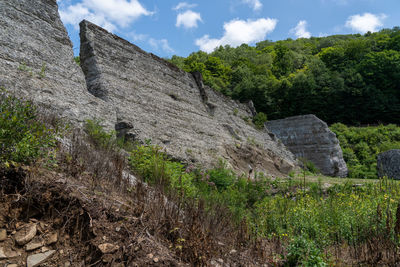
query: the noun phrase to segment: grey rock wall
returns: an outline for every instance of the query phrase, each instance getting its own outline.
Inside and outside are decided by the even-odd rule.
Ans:
[[[314,115],[305,115],[303,116],[295,116],[280,120],[269,121],[265,125],[267,129],[277,136],[285,145],[290,150],[299,158],[304,158],[314,163],[317,168],[325,175],[343,177],[347,177],[347,167],[343,157],[341,148],[335,134],[329,130],[328,125]]]
[[[73,59],[72,45],[67,33],[59,17],[56,0],[0,0],[0,87],[21,97],[29,99],[59,115],[66,118],[75,123],[83,123],[86,119],[97,117],[102,118],[109,128],[114,127],[116,118],[115,111],[111,109],[100,99],[93,96],[87,91],[85,79],[82,71]]]
[[[83,70],[86,76],[88,90],[95,96],[103,100],[116,111],[117,120],[115,128],[120,136],[126,136],[131,139],[142,141],[149,140],[154,144],[162,146],[169,155],[185,161],[199,163],[208,166],[222,158],[229,162],[233,168],[247,172],[250,167],[274,175],[280,175],[289,171],[297,165],[294,156],[282,145],[272,140],[268,132],[257,130],[244,120],[251,120],[252,115],[248,106],[231,100],[203,84],[200,73],[189,74],[155,55],[147,53],[136,46],[87,21],[81,22],[81,61]]]
[[[392,179],[400,180],[400,149],[394,149],[379,154],[377,158],[377,165],[378,175],[379,177],[383,177],[385,176]]]

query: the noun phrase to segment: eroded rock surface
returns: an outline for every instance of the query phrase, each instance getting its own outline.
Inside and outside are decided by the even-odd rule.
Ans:
[[[145,52],[136,46],[87,21],[82,21],[81,26],[81,59],[82,67],[86,76],[88,89],[91,93],[116,109],[117,121],[115,128],[119,135],[124,135],[131,139],[143,141],[150,140],[155,144],[165,147],[167,153],[176,158],[189,162],[198,162],[208,166],[221,158],[227,160],[233,167],[247,172],[250,166],[257,170],[266,171],[270,174],[279,175],[296,165],[294,157],[285,147],[272,140],[267,131],[258,131],[245,120],[251,121],[252,113],[248,106],[231,100],[203,84],[200,73],[189,74],[179,69],[175,66],[154,55]]]
[[[383,177],[385,176],[392,179],[400,180],[400,149],[394,149],[379,154],[377,158],[377,165],[378,173],[379,177]]]
[[[293,154],[270,138],[268,132],[257,130],[246,121],[251,121],[252,113],[249,106],[235,102],[203,85],[201,75],[183,72],[173,65],[123,40],[88,22],[82,22],[82,31],[81,60],[86,79],[81,69],[73,60],[72,44],[60,19],[56,0],[22,0],[16,1],[0,0],[0,86],[19,97],[30,99],[54,114],[61,116],[78,125],[89,119],[100,118],[107,130],[116,130],[119,137],[140,141],[151,140],[153,144],[161,145],[172,157],[189,162],[198,162],[208,167],[222,158],[226,160],[235,168],[247,172],[250,168],[274,175],[280,175],[296,165]]]
[[[84,76],[78,65],[74,62],[71,42],[59,16],[56,0],[20,0],[16,1],[0,0],[0,87],[21,97],[30,99],[55,113],[72,121],[80,123],[89,118],[99,117],[110,126],[114,124],[115,112],[106,105],[98,98],[93,97],[87,90]]]
[[[285,145],[290,150],[299,158],[304,158],[314,163],[315,165],[323,174],[331,176],[346,177],[348,172],[346,164],[344,160],[341,148],[335,134],[328,128],[327,124],[314,115],[305,115],[301,116],[295,116],[280,120],[269,121],[265,125],[267,129],[277,136]]]

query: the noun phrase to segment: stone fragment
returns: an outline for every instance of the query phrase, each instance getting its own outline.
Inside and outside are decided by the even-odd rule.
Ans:
[[[16,264],[8,264],[7,267],[18,267],[18,265]]]
[[[153,259],[154,255],[152,253],[148,253],[150,254],[147,254],[147,256],[149,259]]]
[[[55,232],[53,233],[52,233],[48,235],[45,237],[46,241],[46,245],[50,245],[56,243],[58,240],[58,234],[59,233]]]
[[[103,254],[109,254],[114,252],[118,250],[120,246],[109,243],[103,243],[105,244],[100,244],[98,247]]]
[[[51,257],[56,251],[55,250],[51,250],[44,253],[42,253],[31,255],[27,257],[27,267],[34,267],[39,265],[43,263]]]
[[[394,149],[379,154],[377,157],[377,165],[378,175],[379,177],[383,177],[385,176],[392,179],[400,180],[400,149]]]
[[[37,232],[36,224],[28,224],[26,225],[25,225],[21,228],[17,232],[14,237],[17,244],[22,246],[23,245],[24,245],[30,241],[34,238]]]
[[[108,263],[112,261],[113,259],[113,255],[111,254],[105,254],[104,256],[103,254],[102,260],[104,263]]]
[[[5,259],[13,258],[21,256],[19,255],[21,254],[17,252],[10,249],[6,249],[5,247],[0,247],[0,260]]]
[[[0,229],[0,242],[6,240],[7,238],[7,233],[6,229]]]
[[[47,247],[45,246],[41,248],[41,252],[43,253],[48,251],[51,250]]]
[[[284,145],[299,158],[304,158],[307,160],[312,162],[324,175],[340,177],[346,177],[348,172],[346,164],[344,160],[341,148],[335,134],[329,129],[327,124],[314,115],[302,115],[279,120],[268,121],[265,125],[267,129],[283,142]]]
[[[28,243],[26,245],[25,250],[27,251],[31,251],[41,247],[44,245],[44,241],[43,239],[39,237],[36,237]]]
[[[8,258],[6,255],[3,247],[0,247],[0,260]]]
[[[153,257],[153,261],[156,263],[160,262],[159,261],[159,258],[155,257],[154,259]]]

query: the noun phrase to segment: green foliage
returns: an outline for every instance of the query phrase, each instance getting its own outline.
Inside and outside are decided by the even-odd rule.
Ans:
[[[80,66],[81,65],[80,56],[78,56],[74,57],[74,59],[75,63],[79,65]]]
[[[216,187],[217,189],[221,191],[226,190],[229,186],[233,185],[236,179],[236,177],[235,173],[231,170],[226,168],[226,165],[221,159],[217,167],[208,171],[209,178],[209,182],[213,183]]]
[[[257,128],[261,130],[262,129],[264,129],[264,125],[267,121],[267,115],[262,112],[258,112],[254,118],[253,117],[253,122],[256,127]]]
[[[332,125],[330,128],[337,136],[343,151],[343,155],[349,170],[349,177],[354,178],[366,178],[377,179],[376,158],[379,153],[392,149],[400,149],[400,127],[393,125],[394,124],[385,126],[382,125],[374,127],[371,126],[367,127],[348,127],[340,123]]]
[[[297,266],[302,265],[300,266],[315,267],[323,267],[328,265],[324,261],[324,254],[320,251],[312,240],[308,240],[302,236],[296,236],[290,243],[287,249],[288,250],[287,259],[287,265],[292,266]]]
[[[100,147],[107,148],[115,145],[116,141],[115,132],[106,132],[102,126],[100,121],[98,120],[87,120],[85,126],[85,131],[90,137],[92,141],[95,145]]]
[[[309,161],[306,161],[305,166],[308,171],[314,174],[315,174],[320,172],[313,162]]]
[[[339,122],[354,125],[373,123],[400,123],[400,90],[398,81],[400,77],[400,29],[396,27],[391,30],[385,29],[379,32],[362,35],[337,35],[328,37],[278,41],[279,42],[264,41],[259,43],[254,47],[244,45],[234,48],[227,46],[217,48],[210,54],[200,51],[192,54],[186,58],[174,56],[170,61],[186,71],[198,71],[202,73],[206,84],[225,94],[243,102],[252,100],[257,110],[266,114],[269,119],[277,119],[295,115],[314,113],[321,119],[329,123]]]
[[[41,69],[40,73],[39,74],[39,78],[45,78],[46,64],[47,63],[43,63]]]
[[[183,164],[171,160],[163,153],[159,147],[148,145],[139,145],[132,150],[129,159],[131,168],[147,182],[153,185],[161,185],[168,189],[172,189],[182,193],[187,197],[193,198],[197,195],[198,191],[197,187],[194,184],[195,177],[193,173],[186,172]]]
[[[326,266],[329,259],[324,253],[326,249],[335,246],[356,246],[370,242],[379,238],[384,238],[388,242],[396,244],[395,226],[392,219],[400,199],[400,184],[383,180],[376,184],[366,184],[362,187],[355,187],[350,183],[332,186],[327,190],[322,188],[321,182],[304,185],[292,179],[287,180],[271,179],[258,172],[252,177],[238,176],[221,161],[212,169],[206,171],[190,166],[185,166],[168,158],[159,147],[148,145],[140,145],[133,149],[129,159],[131,168],[149,183],[155,185],[161,185],[167,189],[179,192],[180,196],[204,203],[206,208],[211,210],[216,205],[225,206],[232,214],[231,219],[238,224],[244,221],[248,224],[250,233],[255,237],[278,239],[286,246],[287,254],[286,266]],[[397,136],[396,131],[392,131],[392,135]],[[337,128],[344,128],[344,125],[338,125]]]
[[[45,155],[48,153],[48,149],[55,147],[56,141],[56,137],[58,134],[58,129],[52,129],[39,120],[37,111],[34,105],[28,101],[23,101],[9,95],[4,91],[0,91],[0,161],[7,164],[10,162],[14,162],[28,164]]]

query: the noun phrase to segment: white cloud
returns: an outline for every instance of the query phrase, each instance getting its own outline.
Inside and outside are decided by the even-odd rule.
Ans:
[[[77,27],[79,22],[84,19],[86,19],[107,29],[107,30],[114,31],[119,27],[126,27],[141,16],[147,16],[152,14],[152,12],[148,11],[140,4],[138,0],[82,0],[82,1],[73,5],[61,5],[60,14],[62,21],[66,24],[71,24]]]
[[[192,28],[196,28],[198,25],[198,21],[202,21],[200,13],[194,12],[190,10],[188,10],[183,13],[179,13],[177,16],[176,27],[180,27],[182,26],[187,29]]]
[[[377,15],[369,13],[365,13],[362,15],[358,14],[356,15],[350,16],[346,22],[345,26],[352,29],[353,30],[358,32],[365,33],[369,31],[373,32],[377,32],[378,28],[383,26],[383,21],[386,17],[387,16],[383,14]]]
[[[180,2],[178,5],[172,8],[174,10],[190,9],[191,9],[197,6],[197,4],[190,4],[186,2]]]
[[[311,37],[311,33],[307,31],[307,21],[303,20],[299,21],[296,27],[292,29],[291,30],[290,32],[296,36],[298,38],[309,38]]]
[[[252,20],[248,19],[247,21],[237,19],[231,21],[224,24],[224,35],[219,39],[211,39],[208,34],[197,40],[196,39],[195,44],[200,47],[200,49],[208,53],[213,51],[217,47],[223,45],[230,45],[236,47],[244,43],[248,44],[251,43],[261,41],[265,39],[267,34],[271,32],[275,29],[277,23],[277,19],[263,18],[256,20]]]
[[[131,33],[130,31],[127,35],[130,39],[131,40],[134,42],[143,41],[147,40],[150,37],[146,34],[140,34],[133,31]]]
[[[148,41],[149,43],[153,48],[154,49],[159,51],[160,49],[169,54],[171,54],[175,53],[174,49],[170,47],[170,46],[167,39],[162,39],[158,40],[153,38],[150,38]]]
[[[254,11],[258,11],[258,10],[262,9],[263,5],[260,1],[261,0],[242,0],[242,2],[249,5]]]

